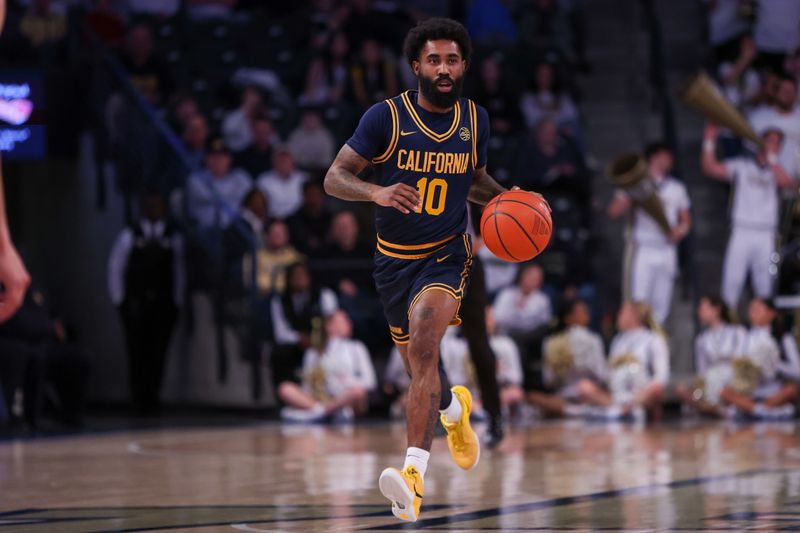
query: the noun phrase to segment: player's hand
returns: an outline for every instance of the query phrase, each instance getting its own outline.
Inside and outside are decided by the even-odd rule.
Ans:
[[[546,199],[539,193],[537,193],[533,191],[526,191],[529,192],[535,195],[541,199],[541,200],[545,205],[548,209],[550,213],[552,213],[552,209]],[[510,190],[514,191],[517,190],[523,190],[518,186],[513,186]]]
[[[0,324],[11,318],[22,304],[27,289],[31,280],[30,276],[16,250],[10,242],[0,250],[0,285],[3,285],[0,289]]]
[[[392,207],[405,214],[415,211],[421,206],[421,197],[417,189],[403,183],[398,183],[387,187],[383,187],[373,194],[372,202],[384,207]]]

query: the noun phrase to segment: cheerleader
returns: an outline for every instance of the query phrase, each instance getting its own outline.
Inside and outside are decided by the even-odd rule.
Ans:
[[[547,338],[544,343],[544,357],[543,382],[552,393],[533,391],[528,394],[528,401],[550,416],[577,416],[583,414],[582,406],[586,405],[607,407],[611,405],[611,397],[604,386],[607,371],[603,343],[600,336],[588,329],[591,318],[588,306],[583,300],[573,300],[564,305],[559,314],[560,332]]]
[[[617,327],[619,332],[613,339],[609,354],[609,386],[612,398],[613,406],[606,410],[606,418],[618,418],[646,411],[652,421],[660,420],[663,395],[670,375],[669,349],[665,339],[653,317],[649,306],[640,302],[629,301],[624,303],[617,316]]]
[[[278,396],[288,406],[281,410],[281,415],[285,420],[299,422],[311,422],[320,421],[333,414],[343,421],[351,421],[356,413],[366,412],[368,393],[376,387],[375,372],[366,346],[361,342],[350,338],[352,334],[352,323],[344,311],[338,310],[325,320],[324,329],[326,339],[321,342],[322,348],[312,347],[305,352],[303,364],[303,376],[302,387],[291,381],[284,381],[279,385]]]
[[[676,387],[676,395],[688,408],[710,416],[721,416],[720,403],[720,393],[733,377],[733,368],[731,363],[741,352],[747,331],[742,326],[731,324],[730,312],[723,300],[717,296],[705,296],[699,300],[697,311],[698,321],[704,329],[695,339],[695,364],[697,376],[691,388],[681,384]]]
[[[751,301],[748,310],[748,316],[751,326],[747,333],[743,344],[741,356],[734,361],[734,379],[722,390],[721,398],[729,407],[726,413],[729,417],[748,416],[758,419],[771,419],[790,418],[794,416],[794,401],[798,394],[797,386],[793,383],[783,383],[779,378],[779,371],[783,368],[785,373],[791,367],[781,361],[781,348],[778,341],[787,339],[776,338],[774,328],[777,316],[777,310],[771,300],[756,298]]]

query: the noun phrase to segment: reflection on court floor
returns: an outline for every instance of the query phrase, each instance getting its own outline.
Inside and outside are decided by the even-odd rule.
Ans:
[[[405,445],[403,425],[383,425],[348,428],[257,426],[252,428],[172,430],[0,443],[0,531],[29,532],[149,531],[166,530],[219,531],[379,531],[392,530],[503,531],[683,531],[800,530],[800,447],[795,424],[736,426],[724,424],[670,425],[653,429],[629,426],[556,423],[514,429],[499,450],[486,453],[475,471],[463,472],[451,462],[444,441],[436,441],[428,474],[422,518],[413,526],[397,522],[375,487],[381,468],[402,461]]]

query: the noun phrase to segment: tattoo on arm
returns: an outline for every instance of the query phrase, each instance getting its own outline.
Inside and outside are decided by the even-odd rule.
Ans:
[[[485,205],[493,198],[497,195],[508,190],[499,184],[489,175],[485,166],[478,169],[476,169],[471,187],[468,196],[468,200],[479,205]]]
[[[371,201],[373,192],[381,188],[376,185],[362,180],[356,176],[370,163],[346,144],[341,149],[325,176],[324,185],[325,191],[332,196],[345,200],[354,201]]]

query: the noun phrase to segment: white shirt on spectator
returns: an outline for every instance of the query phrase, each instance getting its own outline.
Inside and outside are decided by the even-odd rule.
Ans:
[[[761,166],[751,157],[738,157],[725,160],[728,175],[733,182],[735,186],[731,217],[733,226],[753,229],[772,230],[776,228],[778,220],[778,190],[774,174],[770,168]]]
[[[495,294],[500,290],[513,284],[516,278],[519,267],[517,263],[510,262],[502,260],[496,257],[487,247],[483,246],[477,253],[483,262],[485,273],[486,289],[489,294]]]
[[[760,79],[756,69],[748,68],[741,74],[739,79],[735,83],[731,84],[721,83],[721,90],[727,99],[736,107],[741,109],[754,97],[759,93],[760,87]],[[718,71],[720,79],[724,79],[733,68],[733,62],[724,62],[719,65]]]
[[[741,326],[730,324],[724,324],[713,328],[707,328],[696,337],[695,344],[695,356],[696,370],[699,375],[704,375],[709,368],[721,364],[728,364],[733,359],[742,355],[743,345],[747,330]]]
[[[252,181],[246,172],[239,169],[233,169],[225,177],[215,178],[207,172],[195,173],[190,176],[188,182],[188,205],[190,213],[202,227],[218,226],[225,227],[231,222],[231,216],[238,212],[240,204],[253,185]],[[226,207],[222,207],[215,196],[219,196]]]
[[[690,209],[691,203],[685,185],[673,177],[665,177],[660,183],[656,183],[657,193],[663,207],[665,215],[670,226],[674,228],[678,225],[680,212]],[[669,240],[657,222],[641,208],[634,207],[632,235],[634,243],[641,245],[669,247],[676,247]]]
[[[516,331],[531,331],[540,326],[547,324],[552,318],[551,304],[548,297],[542,291],[536,291],[524,296],[516,285],[503,289],[498,295],[493,306],[498,329],[505,333]],[[521,306],[517,304],[522,300]]]
[[[301,207],[303,200],[303,193],[302,188],[307,178],[306,174],[300,171],[295,171],[287,178],[280,176],[276,171],[272,170],[264,173],[260,175],[257,181],[257,185],[267,196],[269,200],[269,215],[276,218],[284,219],[295,213]]]
[[[540,92],[535,94],[530,92],[525,92],[520,100],[520,108],[523,114],[526,125],[531,130],[535,129],[537,124],[543,119],[548,118],[554,121],[559,125],[578,120],[578,114],[577,108],[571,98],[567,95],[563,94],[559,97],[549,92]],[[558,101],[558,106],[554,107],[557,99]]]
[[[800,46],[800,3],[796,0],[758,0],[757,5],[757,15],[753,34],[758,50],[771,53],[790,53]]]
[[[133,229],[126,227],[120,233],[115,241],[110,254],[108,266],[108,288],[111,301],[116,306],[120,305],[125,299],[125,279],[129,259],[135,243],[135,237]],[[185,287],[185,274],[183,250],[183,240],[179,234],[173,233],[169,243],[162,243],[166,247],[170,247],[173,251],[173,298],[177,307],[182,306]],[[160,240],[164,239],[166,225],[164,221],[153,223],[147,220],[141,220],[139,224],[145,239],[150,240],[156,239]]]
[[[510,337],[502,335],[494,335],[489,338],[491,348],[496,358],[497,368],[497,381],[499,386],[516,385],[522,385],[523,379],[523,374],[520,355],[517,345]]]
[[[753,128],[759,135],[769,128],[777,128],[783,132],[784,138],[779,155],[780,162],[789,175],[796,179],[800,179],[800,105],[796,105],[790,113],[782,113],[777,108],[764,106],[755,109],[749,114],[748,118]]]
[[[385,382],[391,384],[401,390],[406,390],[410,384],[410,379],[401,355],[396,346],[394,346],[390,353],[389,360],[385,369],[383,378]]]
[[[559,384],[564,388],[575,386],[582,379],[588,378],[602,384],[607,377],[607,367],[603,342],[600,336],[587,328],[579,325],[572,325],[565,332],[568,338],[570,351],[574,362],[572,368]],[[550,366],[545,365],[542,376],[545,384],[549,386],[556,385],[557,377]],[[548,337],[544,342],[544,347],[543,351],[545,359],[552,348],[553,337]]]
[[[317,168],[315,169],[327,168],[333,160],[335,145],[334,139],[330,132],[324,128],[310,131],[301,129],[294,130],[290,135],[287,143],[290,151],[297,165],[304,168]]]
[[[316,367],[321,367],[325,376],[326,389],[332,397],[336,397],[355,387],[362,387],[367,390],[375,390],[377,382],[375,372],[367,348],[361,341],[344,338],[331,338],[321,354],[316,348],[309,348],[304,354],[303,369],[303,376],[309,376]]]
[[[666,385],[670,376],[669,350],[666,342],[662,336],[646,328],[643,327],[617,334],[613,340],[609,352],[609,363],[613,370],[615,357],[629,354],[633,355],[649,377],[655,382]]]
[[[794,336],[790,333],[786,333],[782,338],[781,346],[784,357],[780,362],[778,368],[779,374],[784,377],[795,382],[800,382],[800,350]]]
[[[769,383],[775,381],[780,363],[780,349],[774,337],[773,337],[769,327],[749,328],[745,337],[743,348],[743,355],[758,365],[761,370],[762,378],[762,383]]]
[[[226,143],[231,150],[235,152],[241,151],[250,146],[253,140],[253,136],[250,122],[245,113],[240,107],[224,115],[222,123],[222,133]]]
[[[275,342],[278,344],[294,344],[300,342],[300,333],[293,329],[285,315],[282,303],[282,296],[276,294],[271,301],[271,312]],[[336,294],[331,290],[323,287],[320,291],[320,310],[324,318],[330,316],[338,309],[338,300]]]

